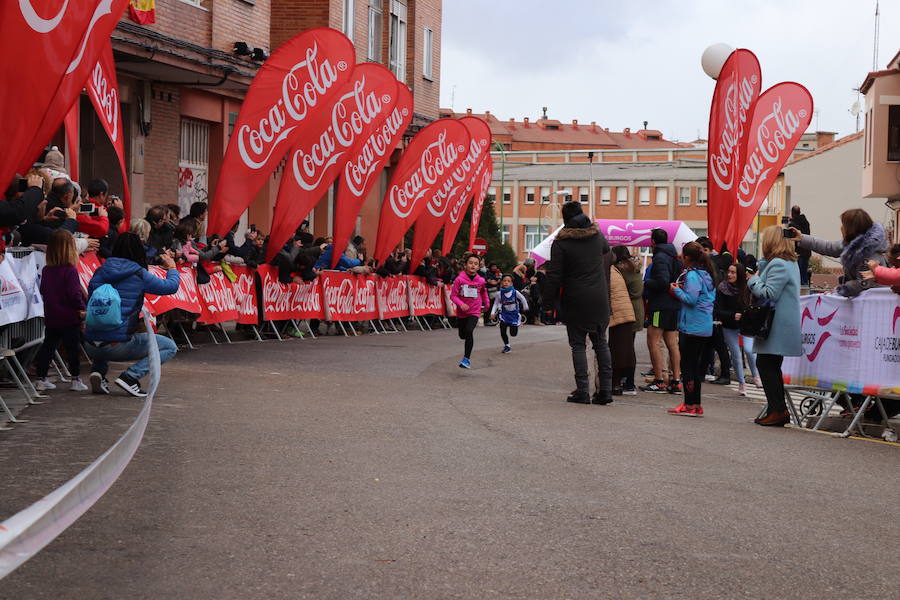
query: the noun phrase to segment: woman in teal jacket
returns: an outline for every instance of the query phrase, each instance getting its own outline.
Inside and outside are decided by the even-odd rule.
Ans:
[[[679,344],[684,400],[678,407],[668,410],[670,414],[695,417],[703,416],[701,401],[701,385],[705,375],[705,361],[706,353],[713,331],[713,308],[715,297],[715,289],[713,275],[715,268],[709,257],[698,243],[690,242],[683,247],[682,253],[686,270],[678,282],[670,284],[670,292],[680,301],[681,307],[679,313]]]
[[[748,286],[755,299],[773,304],[774,318],[767,340],[755,339],[754,346],[757,356],[757,365],[768,403],[768,409],[765,416],[755,421],[761,426],[782,426],[790,422],[790,414],[786,408],[783,378],[781,367],[785,356],[798,356],[802,355],[801,334],[801,314],[799,301],[800,277],[794,241],[784,238],[781,227],[775,225],[764,229],[761,240],[761,248],[766,264],[759,274],[749,279]]]

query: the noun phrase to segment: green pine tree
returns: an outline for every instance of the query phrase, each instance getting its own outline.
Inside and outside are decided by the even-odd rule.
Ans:
[[[488,199],[484,202],[478,228],[477,237],[482,238],[487,242],[488,248],[486,259],[488,263],[495,262],[505,272],[512,269],[518,262],[516,255],[511,246],[502,242],[500,228],[492,200]],[[463,219],[451,250],[453,256],[460,257],[468,250],[472,211],[475,203],[472,202]],[[443,231],[438,237],[435,246],[439,248],[442,241]]]

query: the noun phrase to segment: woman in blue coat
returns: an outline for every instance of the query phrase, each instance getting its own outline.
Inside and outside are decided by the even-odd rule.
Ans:
[[[171,257],[167,254],[160,254],[161,264],[167,271],[165,280],[147,271],[146,256],[142,242],[137,235],[127,232],[119,235],[113,247],[112,256],[95,273],[88,286],[89,297],[103,284],[110,284],[119,295],[121,302],[121,325],[111,329],[101,329],[88,326],[85,331],[85,348],[93,363],[90,378],[93,393],[110,394],[106,377],[109,362],[139,361],[126,370],[115,380],[116,384],[132,396],[142,397],[147,395],[141,388],[139,380],[149,373],[149,333],[137,333],[145,293],[156,295],[172,295],[179,290],[180,276]],[[177,348],[172,339],[156,334],[160,355],[160,362],[164,363],[176,354]]]
[[[767,415],[755,421],[761,426],[782,426],[790,422],[790,414],[786,407],[783,377],[781,367],[785,356],[798,356],[802,355],[801,332],[801,314],[799,301],[800,277],[796,251],[792,240],[784,238],[781,227],[775,225],[764,229],[761,240],[761,249],[767,264],[758,274],[749,280],[748,286],[755,299],[771,303],[774,309],[774,318],[768,338],[754,340],[754,349],[757,354],[757,365],[768,403]]]

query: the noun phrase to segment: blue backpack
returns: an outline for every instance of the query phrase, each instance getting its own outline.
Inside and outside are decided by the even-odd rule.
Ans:
[[[103,284],[94,291],[87,304],[86,313],[86,324],[88,328],[98,330],[113,330],[122,326],[123,322],[121,312],[121,298],[117,290],[111,284]]]

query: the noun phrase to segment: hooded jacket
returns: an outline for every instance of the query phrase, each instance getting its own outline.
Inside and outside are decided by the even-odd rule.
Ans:
[[[681,303],[678,328],[680,333],[701,337],[711,337],[713,332],[713,309],[715,298],[715,289],[711,275],[705,269],[692,269],[686,270],[682,285],[674,289],[674,294]]]
[[[473,316],[480,316],[484,309],[490,305],[490,300],[485,287],[485,280],[479,275],[470,276],[466,271],[461,271],[453,283],[450,294],[451,301],[457,306],[457,318],[463,318]]]
[[[609,261],[603,258],[610,252],[607,240],[593,223],[584,215],[579,215],[567,222],[559,232],[551,247],[551,256],[543,292],[545,306],[549,311],[555,308],[559,311],[561,320],[568,325],[589,329],[607,326],[610,316],[608,276]]]
[[[679,301],[669,293],[670,284],[676,281],[681,268],[677,258],[677,252],[673,244],[669,243],[656,244],[653,250],[653,257],[649,272],[644,282],[644,294],[647,299],[647,311],[651,313],[666,310],[678,310],[680,306]]]
[[[88,286],[89,298],[100,285],[111,284],[117,291],[121,299],[122,326],[112,330],[96,330],[89,327],[85,329],[85,339],[89,341],[112,342],[125,342],[136,331],[145,293],[156,295],[169,295],[177,293],[180,283],[180,276],[177,269],[168,270],[165,279],[159,278],[132,260],[112,256],[97,269]]]
[[[844,272],[844,282],[835,289],[837,293],[846,297],[855,297],[870,284],[861,280],[860,271],[868,269],[867,260],[874,260],[881,265],[886,265],[884,254],[889,245],[883,226],[875,222],[868,230],[857,236],[848,243],[841,241],[826,241],[804,234],[798,241],[798,248],[807,249],[822,255],[839,258]]]

